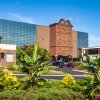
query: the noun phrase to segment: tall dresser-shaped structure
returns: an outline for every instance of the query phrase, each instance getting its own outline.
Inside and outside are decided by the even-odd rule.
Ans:
[[[73,56],[73,52],[72,39],[72,27],[73,27],[68,19],[67,21],[63,19],[59,19],[61,20],[57,23],[51,24],[50,27],[50,49],[51,55],[59,56],[58,55],[66,56],[70,55]]]

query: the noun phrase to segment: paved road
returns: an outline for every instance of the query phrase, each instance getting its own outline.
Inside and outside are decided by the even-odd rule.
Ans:
[[[84,75],[85,72],[81,72],[77,71],[72,68],[66,67],[62,68],[56,68],[55,70],[59,71],[63,71],[63,72],[72,74],[73,75]]]
[[[42,76],[39,78],[47,79],[51,79],[58,80],[62,80],[64,76]],[[82,76],[79,76],[75,75],[74,78],[77,79],[85,79],[85,77],[81,75]]]
[[[72,74],[73,76],[74,77],[76,78],[74,79],[85,79],[84,74],[86,73],[84,72],[75,71],[73,68],[63,67],[65,68],[57,68],[54,70],[61,71]],[[59,80],[63,79],[64,75],[44,75],[46,76],[41,76],[41,78],[50,79],[54,79]],[[18,77],[22,78],[22,77],[26,75],[15,75]]]
[[[86,73],[84,72],[75,71],[73,68],[63,67],[65,68],[57,68],[54,70],[61,71],[62,71],[66,73],[71,73],[69,74],[74,75],[72,76],[76,79],[85,79],[84,74]],[[49,76],[43,76],[40,78],[52,79],[56,79],[60,80],[63,79],[64,75],[60,75],[56,76],[58,75],[51,76],[47,75]]]

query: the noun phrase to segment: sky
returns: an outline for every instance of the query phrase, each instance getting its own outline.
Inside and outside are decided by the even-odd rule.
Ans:
[[[0,18],[3,19],[13,20],[23,22],[35,24],[43,25],[47,26],[51,24],[59,21],[59,19],[63,18],[66,20],[70,20],[73,26],[73,30],[77,31],[88,32],[89,34],[89,47],[100,46],[100,0],[0,0]]]

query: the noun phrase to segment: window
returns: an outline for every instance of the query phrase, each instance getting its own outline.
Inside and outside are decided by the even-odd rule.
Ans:
[[[7,54],[6,58],[7,56],[7,62],[14,62],[14,55],[12,54]]]
[[[4,54],[0,54],[0,62],[2,58],[3,60],[4,58]]]

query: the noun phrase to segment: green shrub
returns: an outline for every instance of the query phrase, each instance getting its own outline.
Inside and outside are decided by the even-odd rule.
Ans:
[[[75,91],[84,92],[84,90],[88,87],[86,86],[87,80],[78,79],[80,80],[76,80],[76,83],[74,87],[73,88]]]
[[[11,65],[8,65],[7,69],[8,67],[8,70],[18,70],[18,65],[14,64],[9,64]]]
[[[24,90],[6,90],[2,92],[0,92],[0,100],[24,100],[24,97],[23,96],[25,92]]]
[[[46,83],[44,85],[44,87],[48,88],[57,87],[61,87],[61,84],[59,80],[55,80],[50,79],[46,80]]]
[[[0,76],[3,72],[3,69],[0,65]]]
[[[75,92],[69,89],[61,88],[54,87],[50,88],[42,87],[43,88],[39,88],[36,90],[30,90],[25,96],[25,100],[84,100],[84,96],[80,93],[79,92]]]
[[[82,93],[74,91],[71,89],[62,87],[61,84],[61,82],[57,80],[46,80],[45,84],[40,87],[36,88],[35,86],[35,88],[30,90],[25,96],[25,100],[84,100],[84,95],[83,97]]]
[[[7,90],[3,92],[0,93],[0,100],[84,100],[84,97],[82,93],[74,91],[72,89],[61,87],[61,82],[57,80],[46,80],[45,84],[41,86],[35,86],[32,88],[27,89],[29,90]]]
[[[17,89],[19,87],[20,83],[17,77],[15,76],[11,76],[11,75],[10,71],[5,71],[0,77],[0,89],[1,91],[4,90],[10,89],[9,90],[13,89]]]
[[[62,85],[63,87],[67,87],[71,88],[74,87],[75,83],[75,81],[74,76],[73,78],[71,74],[67,74],[63,79],[64,80],[61,80]]]

